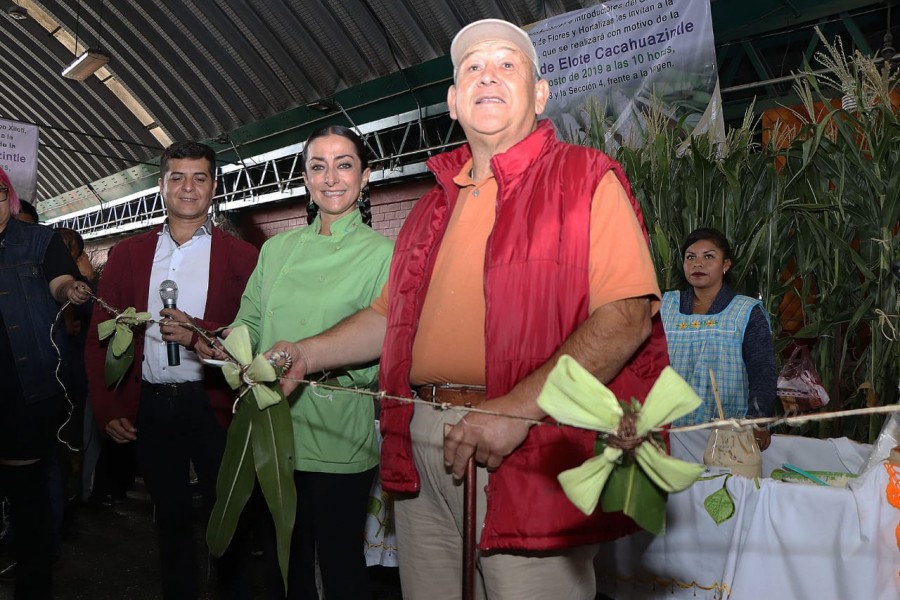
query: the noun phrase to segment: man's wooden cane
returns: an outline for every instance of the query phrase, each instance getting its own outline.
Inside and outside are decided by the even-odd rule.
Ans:
[[[476,465],[474,455],[468,459],[463,482],[464,501],[463,512],[463,567],[462,600],[475,600],[476,527]],[[444,424],[444,436],[453,428],[452,424]]]
[[[464,481],[464,508],[463,517],[464,521],[463,540],[463,591],[462,596],[463,600],[475,600],[476,523],[476,468],[474,455],[467,462]]]

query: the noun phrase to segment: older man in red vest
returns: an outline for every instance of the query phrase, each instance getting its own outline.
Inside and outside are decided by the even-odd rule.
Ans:
[[[449,115],[461,123],[469,144],[428,161],[438,184],[415,205],[397,240],[389,281],[379,300],[318,337],[274,346],[301,358],[287,375],[292,378],[331,367],[381,358],[381,387],[387,394],[461,405],[473,404],[492,412],[538,419],[546,418],[535,399],[559,356],[570,354],[622,397],[643,399],[668,359],[657,311],[660,297],[640,214],[621,167],[599,151],[558,142],[551,122],[538,120],[550,95],[547,81],[540,80],[536,53],[525,31],[507,22],[493,19],[474,22],[459,32],[450,46],[455,78],[448,94]],[[593,561],[597,543],[632,531],[632,522],[620,514],[583,515],[566,499],[555,477],[560,471],[580,464],[593,454],[593,434],[571,428],[531,427],[526,421],[386,400],[382,406],[382,475],[384,487],[395,493],[401,581],[405,598],[456,598],[460,596],[463,497],[459,479],[473,454],[479,464],[479,598],[560,598],[594,600]]]

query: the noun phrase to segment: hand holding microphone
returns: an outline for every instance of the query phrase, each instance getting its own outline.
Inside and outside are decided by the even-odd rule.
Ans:
[[[159,291],[162,302],[165,309],[175,310],[178,293],[178,288],[176,283],[171,280],[165,280],[160,285]],[[166,341],[168,364],[170,366],[176,366],[180,365],[180,355],[179,344],[174,341]]]

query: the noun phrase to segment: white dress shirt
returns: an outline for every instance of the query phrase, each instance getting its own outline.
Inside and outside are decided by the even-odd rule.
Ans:
[[[176,308],[193,317],[204,317],[208,291],[211,244],[211,222],[207,221],[205,225],[201,226],[190,240],[179,246],[172,237],[167,224],[163,226],[158,239],[151,272],[147,307],[154,320],[158,320],[163,304],[159,294],[160,284],[167,279],[175,282],[178,288]],[[180,366],[169,366],[166,344],[162,339],[159,326],[154,324],[146,327],[142,378],[151,383],[177,383],[203,380],[203,366],[196,353],[180,346]]]

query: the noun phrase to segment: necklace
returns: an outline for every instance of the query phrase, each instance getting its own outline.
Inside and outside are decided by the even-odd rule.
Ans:
[[[692,312],[697,313],[705,314],[711,306],[711,304],[714,299],[707,301],[701,299],[694,294],[692,308]]]

